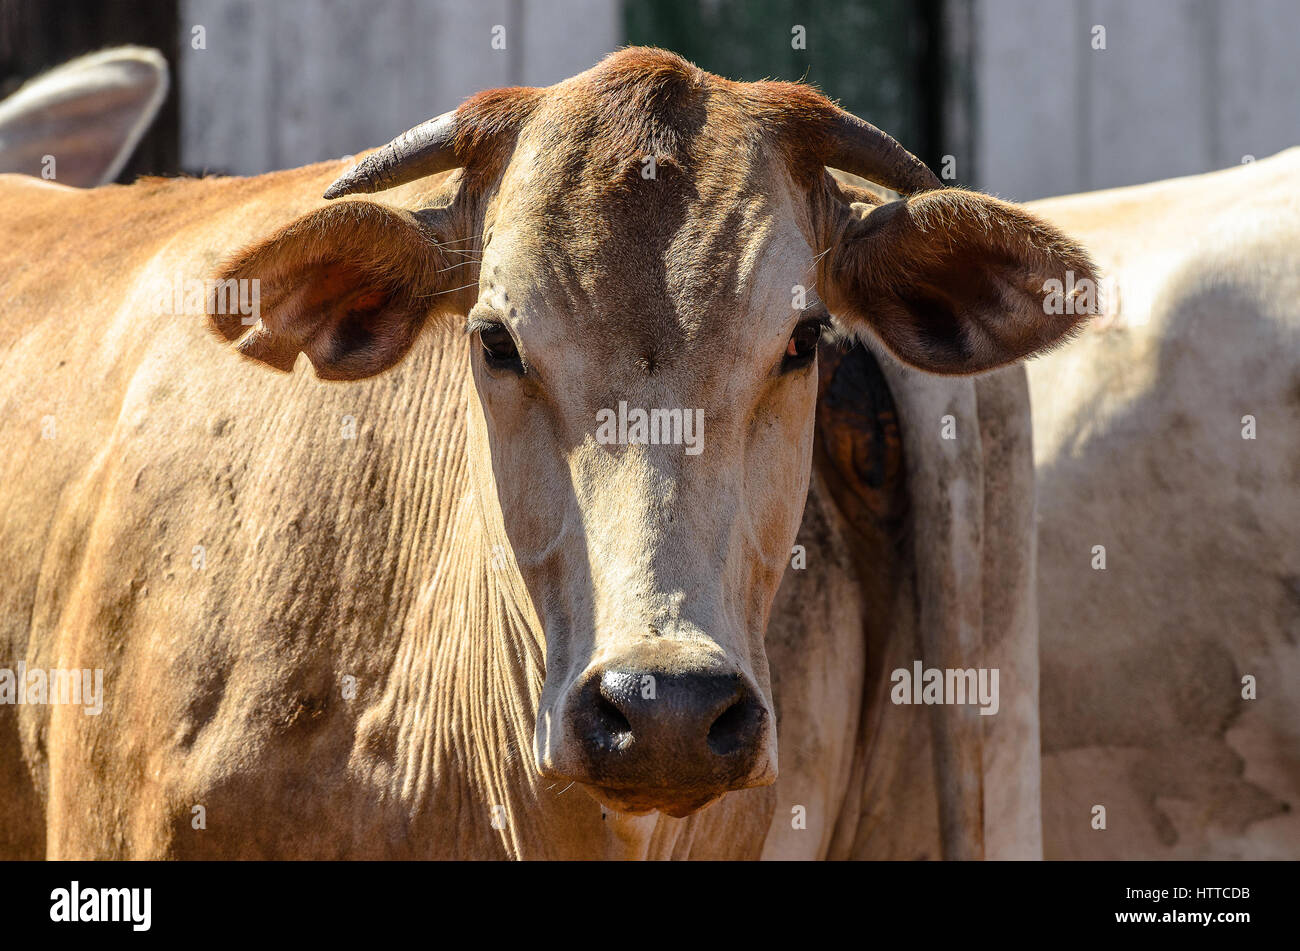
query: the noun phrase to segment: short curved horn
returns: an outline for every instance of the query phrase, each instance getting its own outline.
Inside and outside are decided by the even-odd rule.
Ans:
[[[849,113],[837,109],[828,132],[829,138],[823,158],[824,164],[856,175],[906,195],[943,187],[941,182],[925,164],[891,137],[873,125]]]
[[[322,196],[329,199],[356,193],[370,193],[398,186],[420,178],[461,166],[462,162],[456,157],[454,145],[457,113],[453,110],[413,127],[365,159],[335,181]]]

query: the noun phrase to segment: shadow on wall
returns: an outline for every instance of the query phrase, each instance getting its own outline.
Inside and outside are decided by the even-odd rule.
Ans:
[[[1038,471],[1045,851],[1047,858],[1300,857],[1300,818],[1288,796],[1300,787],[1300,554],[1293,535],[1300,518],[1300,444],[1294,423],[1300,410],[1300,371],[1276,354],[1297,352],[1295,335],[1250,286],[1200,281],[1190,270],[1169,280],[1168,316],[1151,362],[1156,374],[1142,396],[1101,422],[1097,407],[1140,368],[1124,331],[1094,336],[1088,373],[1097,404],[1076,409],[1067,444]],[[1258,700],[1242,699],[1242,678],[1249,673],[1258,680]],[[1242,416],[1257,416],[1257,440],[1242,439]],[[1096,805],[1106,807],[1106,831],[1091,827]],[[1105,571],[1093,568],[1094,545],[1105,545]]]

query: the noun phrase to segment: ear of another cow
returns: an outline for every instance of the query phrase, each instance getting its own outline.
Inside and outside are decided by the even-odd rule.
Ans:
[[[946,189],[879,205],[855,203],[850,206],[851,218],[823,262],[821,293],[829,308],[852,328],[867,325],[897,357],[921,369],[939,374],[966,374],[992,369],[1049,348],[1068,337],[1088,315],[1076,297],[1098,279],[1088,253],[1050,225],[1011,204],[977,193]]]
[[[411,213],[366,201],[348,201],[327,206],[296,220],[227,261],[214,276],[215,282],[255,282],[256,296],[245,293],[249,284],[215,283],[217,289],[239,287],[242,298],[257,300],[256,313],[249,315],[239,307],[222,306],[235,294],[209,294],[208,307],[211,325],[243,355],[286,372],[292,369],[299,353],[305,353],[321,379],[350,380],[371,376],[394,365],[409,349],[432,312],[450,309],[447,292],[458,288],[434,230]]]

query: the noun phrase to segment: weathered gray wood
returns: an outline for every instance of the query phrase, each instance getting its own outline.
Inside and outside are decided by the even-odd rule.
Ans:
[[[253,0],[182,0],[180,5],[181,155],[185,169],[251,174],[338,157],[383,144],[411,126],[453,107],[475,91],[517,83],[546,84],[587,68],[619,43],[621,31],[617,0],[578,0],[527,4],[512,0],[382,0],[360,4],[346,0],[299,0],[295,3],[260,3]],[[192,49],[193,26],[205,26],[207,49]],[[505,27],[505,49],[493,49],[493,27]]]
[[[975,153],[969,157],[979,186],[1017,201],[1163,179],[1239,164],[1246,155],[1263,157],[1300,142],[1300,113],[1294,102],[1300,83],[1300,56],[1295,55],[1294,37],[1300,28],[1300,7],[1291,0],[1245,0],[1231,5],[1209,0],[975,0]],[[1106,27],[1106,50],[1092,49],[1092,28]]]
[[[519,51],[519,80],[526,85],[549,85],[589,68],[601,57],[624,43],[620,4],[615,0],[570,0],[562,2],[525,2],[521,0],[522,22]]]

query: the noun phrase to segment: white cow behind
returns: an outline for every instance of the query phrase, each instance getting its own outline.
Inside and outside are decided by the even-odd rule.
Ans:
[[[1109,278],[1103,315],[1074,343],[1028,364],[1034,426],[1039,519],[1044,824],[1046,857],[1187,858],[1300,858],[1300,517],[1300,191],[1300,148],[1232,170],[1033,203],[1034,210],[1086,243]],[[1105,808],[1106,829],[1094,829],[1097,806]]]

